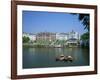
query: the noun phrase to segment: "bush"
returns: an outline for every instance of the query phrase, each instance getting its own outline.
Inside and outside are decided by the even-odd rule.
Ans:
[[[23,43],[28,43],[30,40],[30,38],[25,36],[23,38]]]

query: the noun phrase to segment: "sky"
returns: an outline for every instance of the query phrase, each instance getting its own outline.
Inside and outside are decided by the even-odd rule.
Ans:
[[[36,11],[23,11],[22,16],[22,24],[23,32],[31,33],[35,33],[33,34],[40,32],[52,32],[61,33],[65,32],[63,33],[71,32],[73,29],[76,33],[77,31],[79,34],[83,34],[83,33],[87,31],[85,29],[84,31],[84,26],[82,24],[78,19],[78,15],[73,15],[68,13],[56,12],[52,12]]]

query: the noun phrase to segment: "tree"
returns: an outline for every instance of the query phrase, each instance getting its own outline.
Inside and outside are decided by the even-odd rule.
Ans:
[[[81,46],[84,47],[88,47],[89,49],[89,32],[84,33],[81,37],[82,42]]]
[[[88,43],[88,44],[87,44],[89,48],[89,36],[90,26],[90,15],[88,14],[81,14],[73,13],[73,15],[78,15],[79,22],[80,20],[83,25],[85,30],[86,28],[88,31],[81,36],[81,41],[82,39],[83,43]]]
[[[89,36],[90,24],[90,18],[89,14],[79,14],[79,19],[85,27],[84,29],[85,29],[89,30],[81,36],[81,40],[83,41],[83,46],[85,47],[89,47]]]
[[[89,27],[90,23],[90,18],[89,14],[83,14],[71,13],[73,15],[78,15],[79,22],[80,20],[85,27],[84,29],[87,29],[89,33],[90,25]]]
[[[23,38],[23,43],[28,43],[30,40],[30,38],[25,36]]]
[[[84,29],[87,29],[89,32],[90,27],[89,29],[90,25],[89,27],[90,23],[90,18],[89,14],[79,14],[79,17],[78,18],[82,23],[85,27]]]
[[[89,40],[89,32],[84,33],[81,37],[81,41],[82,40],[84,41]]]

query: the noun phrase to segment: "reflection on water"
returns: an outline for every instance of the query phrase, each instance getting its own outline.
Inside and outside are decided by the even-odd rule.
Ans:
[[[37,68],[52,67],[56,67],[71,66],[85,66],[89,65],[89,51],[88,49],[76,48],[29,48],[23,47],[23,68]],[[73,57],[75,59],[71,62],[67,61],[66,62],[62,61],[56,61],[56,56],[62,55],[60,54],[63,54],[67,56],[69,56],[69,55]]]

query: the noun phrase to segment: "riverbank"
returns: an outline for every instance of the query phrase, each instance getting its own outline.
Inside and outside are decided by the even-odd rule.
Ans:
[[[74,46],[68,45],[45,45],[35,44],[27,43],[23,43],[23,47],[27,47],[40,48],[65,48],[69,47],[67,48],[74,47],[72,48],[78,47],[82,47],[78,45],[72,45]]]

